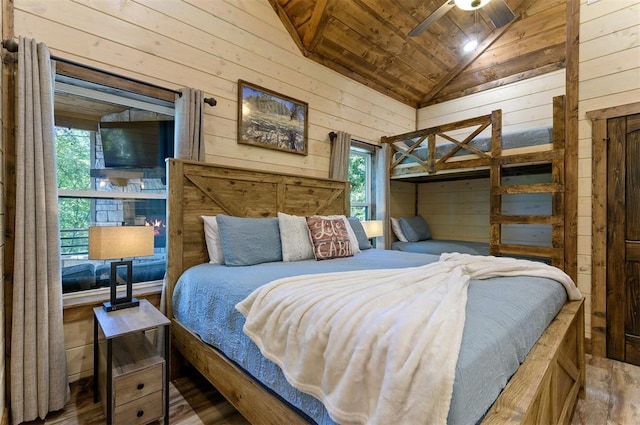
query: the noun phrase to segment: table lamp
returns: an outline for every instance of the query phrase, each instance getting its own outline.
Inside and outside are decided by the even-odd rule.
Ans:
[[[383,235],[383,220],[370,220],[368,221],[361,221],[362,225],[367,236],[367,238],[372,239]]]
[[[106,312],[138,306],[140,302],[132,296],[132,260],[123,260],[127,258],[154,255],[154,229],[150,226],[97,226],[89,228],[89,259],[104,260],[117,259],[121,261],[111,261],[110,286],[110,301],[103,303]],[[118,282],[117,267],[126,267],[126,295],[118,298],[116,290]]]

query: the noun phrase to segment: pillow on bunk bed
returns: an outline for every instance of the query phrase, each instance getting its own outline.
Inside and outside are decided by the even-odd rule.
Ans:
[[[212,264],[224,264],[224,257],[221,239],[220,238],[216,216],[201,216],[204,223],[205,240],[210,262]]]
[[[226,266],[244,266],[270,262],[282,261],[282,249],[281,245],[278,218],[251,218],[235,217],[219,214],[216,218],[222,244],[225,262]]]
[[[278,212],[278,217],[280,237],[282,246],[282,257],[284,262],[290,262],[311,259],[315,259],[313,245],[310,236],[305,216],[296,216]]]
[[[408,242],[408,241],[402,230],[400,226],[399,220],[393,217],[390,218],[391,221],[391,225],[392,229],[398,240],[402,242]]]
[[[316,260],[324,260],[336,258],[351,257],[354,252],[354,244],[350,237],[349,230],[350,226],[344,217],[336,216],[312,216],[306,218],[308,228],[313,245],[313,249]]]
[[[357,239],[359,248],[361,251],[364,250],[371,249],[372,247],[370,240],[367,236],[363,226],[358,217],[349,217],[348,221]]]
[[[399,220],[402,231],[406,238],[410,242],[414,242],[431,239],[432,238],[429,227],[423,217],[418,215],[413,217],[401,217]]]

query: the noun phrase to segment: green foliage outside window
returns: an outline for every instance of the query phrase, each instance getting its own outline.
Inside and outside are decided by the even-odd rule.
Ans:
[[[367,207],[362,205],[367,203],[367,158],[363,155],[351,154],[349,160],[349,166],[348,179],[351,183],[350,196],[351,206],[351,215],[357,217],[361,220],[367,220]]]
[[[75,129],[55,127],[56,143],[57,176],[59,189],[91,190],[90,170],[91,162],[90,155],[91,139],[89,131]],[[62,254],[86,253],[87,231],[90,225],[91,202],[87,199],[71,198],[59,198],[59,219],[61,234]]]

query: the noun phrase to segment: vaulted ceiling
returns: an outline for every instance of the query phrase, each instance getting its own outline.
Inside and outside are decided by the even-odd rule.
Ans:
[[[475,13],[454,7],[418,36],[409,37],[408,33],[434,11],[443,5],[444,0],[269,0],[281,20],[304,55],[313,60],[404,103],[416,107],[420,107],[460,97],[560,69],[565,66],[566,22],[566,0],[505,0],[517,18],[506,25],[496,29],[483,7]],[[479,44],[475,51],[466,54],[461,47],[473,34],[478,34]]]

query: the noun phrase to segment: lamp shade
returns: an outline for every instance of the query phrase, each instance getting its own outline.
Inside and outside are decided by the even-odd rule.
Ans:
[[[89,228],[89,259],[105,260],[111,259],[154,255],[154,228],[151,226],[97,226]]]
[[[459,8],[463,10],[471,11],[472,10],[478,9],[489,3],[490,0],[454,0],[455,5]]]
[[[366,234],[368,238],[378,237],[383,235],[383,220],[371,220],[369,221],[362,221],[362,225]]]

